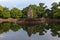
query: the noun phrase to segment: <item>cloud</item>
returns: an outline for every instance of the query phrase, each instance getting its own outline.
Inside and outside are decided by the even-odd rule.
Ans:
[[[0,34],[0,38],[4,38],[5,37],[4,34]]]
[[[0,5],[7,6],[5,7],[13,8],[14,6],[18,8],[22,9],[27,6],[31,4],[35,4],[38,5],[40,3],[46,3],[44,4],[50,7],[53,2],[60,2],[60,0],[0,0]]]
[[[2,2],[8,2],[15,1],[17,0],[0,0]]]

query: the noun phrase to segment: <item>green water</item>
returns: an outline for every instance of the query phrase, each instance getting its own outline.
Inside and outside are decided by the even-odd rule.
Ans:
[[[16,23],[12,23],[6,22],[4,23],[0,23],[0,40],[60,40],[60,23],[54,22],[43,23],[38,25],[21,25]]]

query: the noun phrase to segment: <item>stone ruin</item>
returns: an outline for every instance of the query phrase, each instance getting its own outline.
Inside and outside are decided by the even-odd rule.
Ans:
[[[27,18],[33,18],[33,11],[31,7],[29,7],[27,14]]]

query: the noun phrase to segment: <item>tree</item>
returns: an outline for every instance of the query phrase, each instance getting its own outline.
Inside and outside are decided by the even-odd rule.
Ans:
[[[0,17],[2,17],[2,14],[3,8],[0,4]]]
[[[15,23],[11,23],[11,27],[10,27],[12,31],[16,32],[17,31],[21,28],[21,26]]]
[[[38,7],[37,8],[37,13],[39,18],[45,16],[46,7],[48,6],[44,6],[44,3],[40,3]]]
[[[17,8],[13,8],[12,10],[11,8],[10,14],[11,12],[11,17],[14,18],[21,18],[22,17],[22,13],[21,10],[20,10]]]
[[[3,9],[2,16],[4,18],[10,18],[11,14],[10,16],[10,10],[8,8],[4,7]]]
[[[45,13],[45,17],[51,18],[51,10],[50,9],[46,9]]]
[[[1,23],[0,26],[0,34],[4,33],[5,32],[9,31],[10,27],[10,23],[8,22],[4,23]]]
[[[23,14],[23,18],[26,18],[27,16],[28,7],[24,8],[23,8],[22,12]]]
[[[59,12],[60,8],[58,8],[60,5],[55,2],[52,4],[52,11],[51,9],[52,16],[51,14],[52,18],[60,18],[60,10]]]

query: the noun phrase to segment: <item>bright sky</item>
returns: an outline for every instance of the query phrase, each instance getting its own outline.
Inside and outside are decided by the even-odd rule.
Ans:
[[[40,3],[46,3],[44,4],[48,6],[49,9],[51,7],[51,3],[56,2],[60,2],[60,0],[0,0],[0,5],[5,6],[9,8],[18,7],[16,8],[22,9],[31,4],[35,4],[38,5]]]

